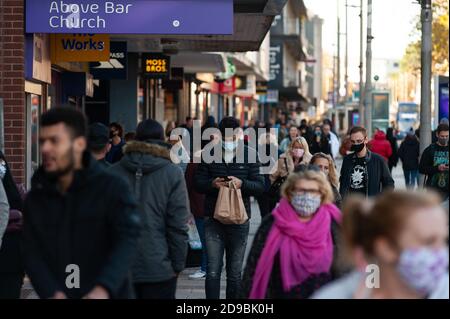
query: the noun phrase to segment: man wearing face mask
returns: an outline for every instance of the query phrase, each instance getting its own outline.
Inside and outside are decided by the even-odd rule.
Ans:
[[[436,130],[437,142],[431,145],[425,149],[422,155],[419,166],[419,172],[427,176],[425,183],[427,187],[435,190],[439,192],[444,200],[448,198],[449,186],[449,147],[448,143],[449,139],[449,125],[445,124],[440,124]]]
[[[351,149],[352,153],[344,157],[340,177],[340,193],[343,198],[352,193],[357,193],[367,197],[375,196],[385,190],[394,188],[394,182],[386,162],[382,157],[368,150],[367,145],[368,143],[367,130],[361,127],[353,127],[350,132],[350,138],[352,145]]]
[[[220,284],[224,252],[226,252],[226,268],[227,278],[226,299],[236,299],[241,289],[241,272],[249,231],[249,220],[241,225],[225,225],[213,218],[220,187],[228,187],[230,181],[234,182],[235,187],[241,190],[243,202],[249,219],[251,218],[250,196],[257,196],[262,194],[264,190],[264,179],[260,172],[260,164],[255,150],[244,145],[242,138],[242,133],[239,129],[239,123],[234,117],[225,117],[218,126],[221,134],[222,157],[215,160],[211,163],[206,163],[204,153],[202,163],[199,164],[195,178],[195,186],[198,192],[206,195],[205,200],[205,229],[206,249],[208,257],[207,273],[205,287],[207,299],[220,299]]]

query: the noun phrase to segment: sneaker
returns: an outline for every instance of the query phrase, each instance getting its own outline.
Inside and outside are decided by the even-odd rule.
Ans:
[[[199,270],[194,273],[190,275],[189,276],[190,279],[201,279],[206,277],[206,272]]]

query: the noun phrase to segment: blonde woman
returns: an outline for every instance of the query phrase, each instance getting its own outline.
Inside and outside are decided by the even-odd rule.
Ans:
[[[311,160],[310,164],[315,166],[319,168],[327,177],[333,192],[334,196],[334,203],[337,207],[341,208],[342,200],[338,189],[339,185],[339,181],[336,169],[335,164],[331,156],[324,153],[315,153]]]
[[[248,259],[243,279],[243,288],[244,298],[257,299],[297,299],[308,298],[315,290],[334,279],[334,272],[337,259],[336,241],[341,217],[339,209],[333,204],[333,194],[330,184],[324,174],[318,171],[307,170],[302,172],[290,174],[282,188],[282,199],[271,215],[264,219],[256,235]]]
[[[313,155],[310,153],[308,144],[305,138],[301,137],[298,137],[289,144],[288,148],[280,157],[274,170],[270,177],[272,184],[280,177],[286,177],[295,170],[298,166],[303,165],[308,165]]]

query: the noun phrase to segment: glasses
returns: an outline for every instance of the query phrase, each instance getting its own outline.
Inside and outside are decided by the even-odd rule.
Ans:
[[[321,195],[321,191],[316,189],[299,189],[297,188],[292,191],[293,195],[303,195],[307,193],[315,195]]]

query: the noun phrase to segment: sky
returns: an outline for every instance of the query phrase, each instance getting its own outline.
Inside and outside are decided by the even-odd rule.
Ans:
[[[402,57],[407,46],[411,39],[410,34],[414,27],[414,19],[416,15],[420,14],[420,5],[414,0],[373,0],[373,10],[372,33],[375,38],[372,43],[373,55],[374,62],[378,59],[387,59],[400,60]],[[323,32],[323,47],[326,52],[336,54],[337,32],[337,11],[339,2],[340,14],[341,33],[345,33],[345,0],[304,0],[306,6],[310,13],[315,14],[324,19]],[[359,63],[360,31],[359,8],[354,8],[348,7],[349,61],[349,73],[350,81],[358,81],[359,77],[359,71],[358,67]],[[366,40],[367,4],[367,0],[363,0],[364,12],[364,41]],[[345,35],[341,35],[341,53],[342,61],[344,61],[345,47]],[[359,5],[361,0],[347,0],[349,5]],[[365,43],[364,45],[364,57],[365,55]]]

